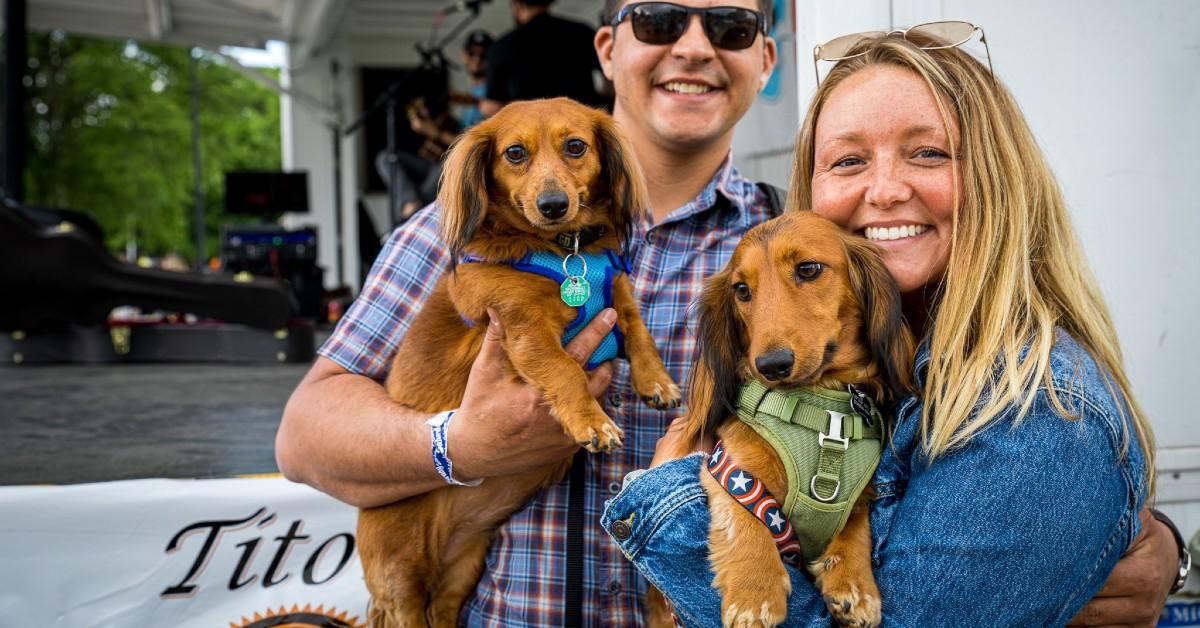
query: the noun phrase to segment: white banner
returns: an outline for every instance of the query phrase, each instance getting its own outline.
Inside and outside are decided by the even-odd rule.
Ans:
[[[206,480],[139,480],[80,485],[0,487],[0,626],[180,627],[331,626],[364,626],[367,596],[354,543],[356,510],[307,487],[278,478]]]

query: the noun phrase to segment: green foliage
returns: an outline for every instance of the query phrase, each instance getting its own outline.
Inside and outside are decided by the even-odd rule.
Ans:
[[[104,228],[109,248],[119,252],[133,238],[142,254],[160,255],[173,251],[191,259],[194,255],[191,102],[188,48],[87,38],[54,32],[30,35],[29,150],[26,171],[26,199],[31,204],[73,209],[92,214]],[[277,94],[234,70],[221,58],[204,52],[197,60],[200,94],[201,154],[208,257],[217,254],[218,225],[232,220],[223,215],[223,174],[229,170],[278,170],[281,163],[279,101]]]

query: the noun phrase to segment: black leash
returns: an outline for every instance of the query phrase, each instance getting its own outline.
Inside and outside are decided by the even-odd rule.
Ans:
[[[585,491],[586,450],[581,448],[575,455],[569,474],[569,489],[567,523],[566,579],[566,595],[563,624],[565,628],[583,628],[582,615],[584,548],[583,535]]]

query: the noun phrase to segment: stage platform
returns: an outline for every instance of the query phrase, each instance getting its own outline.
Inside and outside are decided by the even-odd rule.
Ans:
[[[149,478],[227,478],[242,475],[278,472],[274,458],[274,436],[287,398],[308,369],[308,364],[227,365],[223,364],[114,364],[81,366],[69,365],[0,367],[0,485],[68,484]]]

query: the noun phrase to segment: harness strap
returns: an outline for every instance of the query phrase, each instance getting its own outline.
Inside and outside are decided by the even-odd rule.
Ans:
[[[829,415],[828,432],[819,433],[819,443],[820,447],[816,472],[810,481],[810,495],[819,501],[827,503],[835,500],[840,490],[840,480],[843,458],[849,447],[849,438],[843,437],[841,429],[845,414],[830,410]]]
[[[801,567],[803,560],[802,548],[789,520],[784,514],[780,504],[761,481],[735,463],[725,449],[722,441],[718,441],[707,464],[707,470],[718,483],[740,504],[766,525],[783,560],[794,566]]]
[[[757,413],[765,414],[777,420],[804,427],[815,432],[825,432],[830,428],[830,411],[835,412],[843,420],[838,432],[852,440],[860,440],[864,438],[881,438],[883,421],[877,409],[871,408],[871,423],[853,420],[853,415],[857,414],[851,404],[850,392],[828,389],[803,388],[786,391],[777,390],[773,391],[757,380],[751,379],[745,383],[740,391],[737,411],[740,418],[747,421]]]

